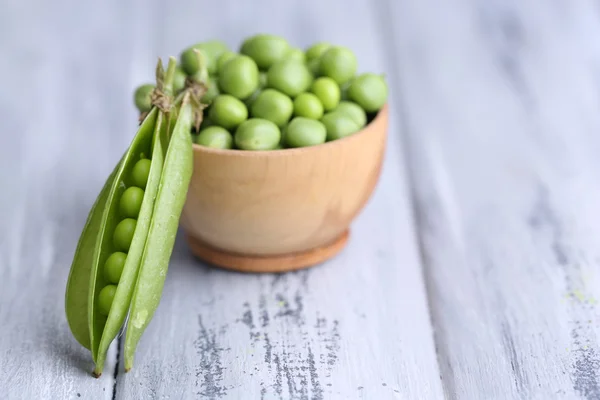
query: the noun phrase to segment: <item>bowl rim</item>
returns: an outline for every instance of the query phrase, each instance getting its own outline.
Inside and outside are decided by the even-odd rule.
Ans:
[[[333,146],[340,146],[352,140],[357,140],[368,132],[370,127],[383,118],[389,111],[389,104],[387,101],[372,120],[360,130],[355,133],[339,139],[317,145],[296,148],[292,148],[269,150],[255,150],[251,151],[236,149],[219,149],[203,146],[193,142],[192,147],[194,152],[210,153],[212,154],[235,157],[275,157],[301,153],[318,151],[321,149]]]

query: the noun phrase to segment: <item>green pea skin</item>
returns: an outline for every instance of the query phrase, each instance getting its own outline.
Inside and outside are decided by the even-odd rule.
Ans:
[[[119,205],[120,214],[124,217],[137,218],[139,214],[144,196],[144,190],[140,188],[135,186],[131,186],[125,190],[120,200]]]
[[[322,104],[325,112],[330,111],[334,109],[339,103],[341,95],[339,86],[332,78],[328,77],[318,77],[313,83],[310,89],[310,91],[318,97]]]
[[[226,51],[220,55],[217,61],[217,74],[220,74],[222,69],[226,62],[230,60],[236,56],[237,54],[231,51]]]
[[[196,143],[203,146],[212,148],[223,149],[231,149],[233,145],[233,139],[231,133],[224,128],[217,126],[212,126],[207,128],[200,131],[196,138]]]
[[[209,112],[209,117],[212,122],[226,129],[230,130],[235,128],[248,118],[248,110],[246,106],[242,101],[231,95],[225,94],[221,94],[214,99]]]
[[[104,266],[104,274],[108,282],[115,284],[118,284],[123,271],[127,255],[122,252],[113,252],[107,259]]]
[[[334,111],[343,113],[347,115],[355,121],[361,128],[365,126],[367,119],[366,113],[363,108],[362,108],[357,104],[353,102],[349,101],[341,101]]]
[[[329,141],[340,139],[350,135],[360,130],[359,125],[350,117],[344,113],[336,112],[331,112],[324,115],[321,119],[321,121],[325,127],[327,132],[326,140]]]
[[[286,54],[284,58],[285,59],[295,60],[301,62],[305,62],[305,54],[301,49],[297,48],[290,48]]]
[[[187,76],[186,75],[183,69],[179,66],[177,66],[175,70],[175,72],[173,82],[173,90],[175,93],[179,93],[180,91],[184,89]]]
[[[114,299],[117,288],[115,285],[106,285],[100,292],[98,296],[98,311],[104,316],[108,316]]]
[[[388,87],[382,76],[371,73],[364,73],[354,79],[348,89],[348,97],[359,105],[367,112],[375,112],[382,108],[387,100],[388,92]]]
[[[145,158],[138,161],[133,167],[131,177],[133,185],[145,190],[150,171],[151,161]]]
[[[312,146],[324,143],[326,140],[327,134],[326,127],[320,121],[303,117],[296,117],[288,124],[286,132],[285,141],[287,147],[305,147]]]
[[[323,53],[320,59],[320,75],[330,77],[340,85],[346,82],[355,75],[357,68],[357,59],[353,52],[348,48],[341,46],[333,46]]]
[[[195,75],[199,68],[199,64],[197,56],[194,51],[194,49],[199,50],[202,54],[209,74],[215,74],[217,71],[217,61],[222,53],[228,50],[228,48],[226,44],[220,41],[214,40],[194,44],[183,51],[180,56],[180,62],[183,69],[189,76]]]
[[[331,46],[331,44],[326,42],[319,42],[314,44],[307,49],[306,50],[306,62],[311,61],[311,60],[320,58],[326,50],[328,50]]]
[[[273,65],[267,72],[267,86],[276,89],[292,98],[307,90],[311,85],[313,77],[305,64],[294,60],[283,60]]]
[[[239,52],[252,58],[260,69],[265,70],[269,69],[273,64],[285,58],[290,48],[289,44],[286,39],[275,35],[267,34],[256,34],[243,41]]]
[[[324,109],[322,103],[316,95],[312,93],[305,92],[300,94],[295,98],[294,103],[294,115],[298,117],[304,117],[318,120],[322,117],[324,113]]]
[[[237,55],[224,64],[219,77],[219,85],[222,92],[233,96],[243,100],[250,96],[259,86],[259,71],[257,66],[253,59],[245,55]]]
[[[234,140],[237,148],[243,150],[253,150],[257,151],[264,150],[271,150],[276,149],[280,142],[281,136],[279,128],[272,122],[266,119],[252,118],[245,121],[238,127],[234,136]]]
[[[125,218],[117,224],[114,232],[113,239],[113,243],[116,249],[120,251],[126,252],[129,250],[133,237],[137,223],[135,219],[129,218]]]
[[[137,87],[134,94],[134,102],[136,106],[140,112],[145,112],[149,111],[152,107],[151,99],[151,95],[156,85],[150,84],[144,84]]]
[[[261,92],[251,106],[251,115],[256,118],[268,119],[280,127],[287,123],[292,116],[294,108],[292,100],[286,95],[274,89],[269,88]]]

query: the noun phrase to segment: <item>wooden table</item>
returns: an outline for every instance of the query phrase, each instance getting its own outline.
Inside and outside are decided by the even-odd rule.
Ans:
[[[6,2],[1,13],[0,168],[0,386],[2,399],[482,399],[600,399],[600,310],[597,303],[600,293],[600,9],[598,1],[346,0],[173,2],[108,0],[99,2],[25,0]],[[241,39],[259,31],[281,34],[301,48],[321,39],[352,47],[362,70],[385,73],[390,85],[391,125],[383,174],[373,198],[354,224],[349,245],[336,259],[308,271],[279,275],[244,275],[210,268],[194,259],[180,236],[177,242],[160,306],[137,351],[135,369],[125,375],[116,340],[101,379],[91,378],[92,358],[71,336],[64,315],[64,288],[75,245],[89,209],[104,180],[136,130],[136,115],[131,96],[136,85],[152,79],[157,56],[176,55],[190,43],[215,37],[237,47]]]

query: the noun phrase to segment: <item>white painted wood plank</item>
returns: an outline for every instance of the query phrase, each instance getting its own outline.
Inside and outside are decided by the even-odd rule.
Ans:
[[[381,182],[372,201],[356,222],[349,247],[336,259],[312,270],[286,275],[243,275],[208,268],[191,256],[180,237],[174,253],[161,304],[138,348],[134,369],[118,377],[117,398],[294,399],[439,399],[442,393],[409,205],[399,138],[401,133],[398,115],[394,113],[391,124],[389,148]],[[308,2],[259,1],[247,2],[221,1],[217,3],[179,2],[177,7],[162,5],[163,24],[155,27],[162,33],[158,40],[161,56],[177,55],[183,47],[200,40],[220,37],[236,48],[243,37],[262,31],[284,35],[301,48],[319,39],[351,46],[358,56],[361,70],[394,73],[385,62],[383,42],[369,2],[355,1]]]
[[[118,160],[121,151],[131,139],[136,125],[136,114],[132,102],[130,69],[135,31],[130,16],[140,13],[132,2],[112,1],[89,4],[73,1],[46,2],[29,0],[20,2],[10,2],[0,15],[1,30],[0,47],[5,57],[0,66],[3,83],[0,98],[0,214],[0,270],[4,274],[0,286],[0,384],[3,399],[113,399],[116,345],[110,350],[104,374],[100,379],[93,379],[91,355],[75,341],[69,330],[64,313],[64,292],[72,256],[88,212],[107,175]]]
[[[495,1],[491,2],[456,0],[447,2],[389,2],[391,9],[383,12],[398,18],[393,31],[398,45],[396,90],[402,93],[413,184],[416,189],[417,210],[443,382],[448,399],[600,399],[599,311],[596,300],[600,297],[599,261],[600,147],[600,22],[597,5],[590,2]]]

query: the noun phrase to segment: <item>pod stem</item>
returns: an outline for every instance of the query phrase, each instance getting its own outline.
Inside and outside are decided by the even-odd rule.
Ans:
[[[170,56],[164,80],[163,92],[169,96],[173,96],[173,87],[174,79],[177,63],[176,59],[172,56]]]
[[[172,91],[176,62],[175,57],[170,57],[166,75],[165,73],[161,58],[158,59],[156,70],[156,86],[151,95],[151,101],[153,106],[155,106],[165,113],[169,113],[173,105]]]

